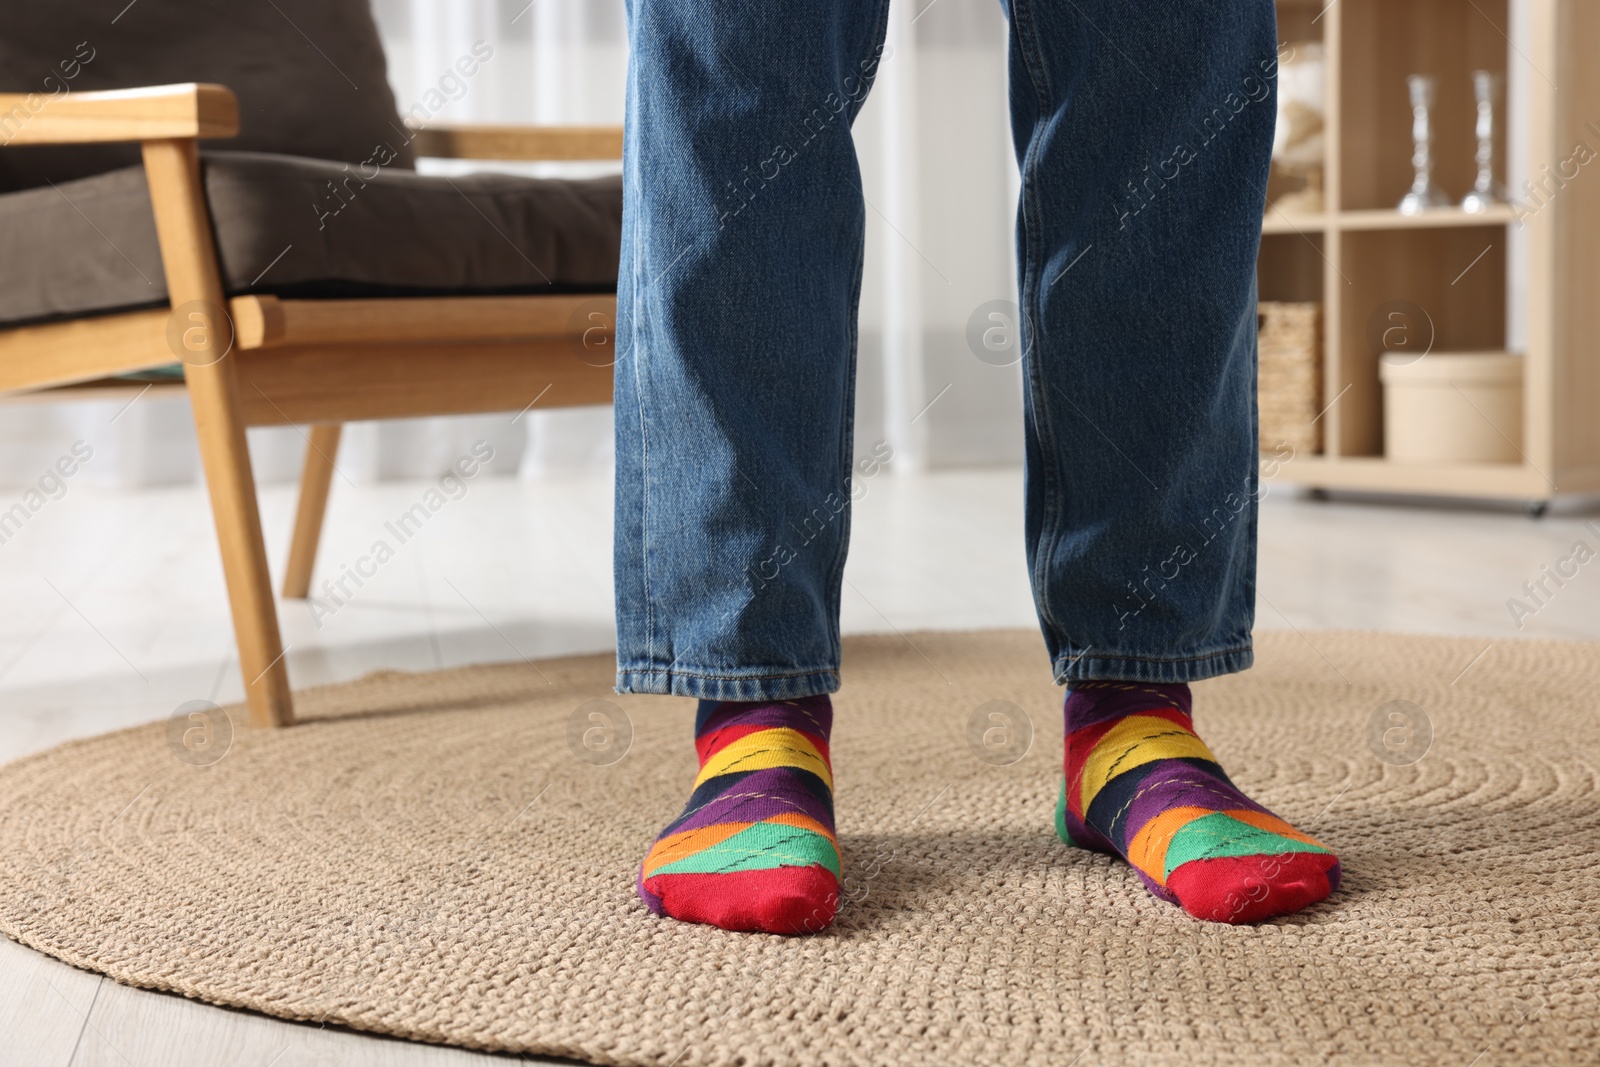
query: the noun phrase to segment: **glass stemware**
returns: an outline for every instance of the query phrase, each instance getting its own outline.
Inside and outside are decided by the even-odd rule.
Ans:
[[[1432,138],[1432,122],[1431,113],[1435,102],[1436,82],[1434,78],[1422,75],[1410,75],[1408,81],[1413,117],[1412,129],[1414,146],[1412,160],[1415,171],[1413,184],[1397,208],[1404,215],[1416,215],[1434,209],[1450,206],[1450,202],[1433,179]]]
[[[1473,72],[1473,79],[1476,102],[1476,126],[1477,148],[1476,153],[1477,175],[1472,189],[1463,200],[1460,206],[1466,212],[1478,214],[1485,213],[1493,206],[1506,203],[1504,186],[1494,176],[1495,152],[1495,133],[1494,110],[1500,91],[1502,80],[1500,76],[1484,69]]]

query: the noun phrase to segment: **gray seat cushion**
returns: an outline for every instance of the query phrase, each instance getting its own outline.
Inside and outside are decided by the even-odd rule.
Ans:
[[[50,0],[44,3],[9,5],[0,34],[0,91],[47,95],[187,82],[213,82],[228,86],[240,97],[240,137],[212,145],[230,150],[271,152],[357,164],[372,157],[379,144],[389,145],[396,166],[410,167],[414,159],[387,80],[385,55],[366,0],[143,0]],[[38,186],[112,170],[139,162],[136,145],[13,147],[0,150],[0,191]],[[0,114],[0,142],[7,125],[20,117]]]
[[[615,287],[621,228],[621,182],[617,176],[581,181],[535,179],[484,173],[451,178],[423,176],[409,170],[348,167],[318,160],[257,153],[209,152],[203,155],[205,186],[215,227],[224,287],[230,294],[259,293],[311,297],[612,291]],[[59,184],[0,195],[0,323],[10,324],[160,304],[167,295],[144,171],[135,167]]]

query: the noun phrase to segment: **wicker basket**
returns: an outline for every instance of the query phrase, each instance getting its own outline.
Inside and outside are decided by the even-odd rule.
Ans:
[[[1260,451],[1276,455],[1286,444],[1298,454],[1316,454],[1322,451],[1322,422],[1318,419],[1322,406],[1323,353],[1322,348],[1322,307],[1321,303],[1279,302],[1259,302],[1259,355],[1258,388]]]

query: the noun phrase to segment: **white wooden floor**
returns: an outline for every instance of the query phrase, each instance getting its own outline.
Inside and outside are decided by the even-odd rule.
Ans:
[[[188,700],[240,698],[220,569],[203,492],[193,487],[114,494],[73,485],[0,549],[0,761],[67,740],[165,716]],[[609,649],[611,645],[609,480],[526,483],[482,478],[435,516],[331,616],[317,620],[303,602],[282,605],[290,671],[297,687],[354,677],[384,666],[411,669]],[[1600,553],[1600,521],[1594,513],[1532,520],[1516,513],[1314,502],[1280,490],[1262,508],[1259,628],[1364,628],[1483,636],[1486,645],[1528,635],[1600,639],[1600,560],[1584,565],[1518,629],[1506,603],[1583,541]],[[459,1065],[507,1060],[291,1024],[116,985],[0,939],[0,1065],[63,1067],[357,1064]],[[874,478],[858,507],[843,608],[849,632],[1035,625],[1022,555],[1020,472],[999,470]],[[385,534],[384,525],[420,499],[427,483],[335,484],[319,575],[335,576]],[[270,552],[281,563],[293,504],[291,489],[275,487],[262,497]],[[0,510],[21,493],[0,491]]]

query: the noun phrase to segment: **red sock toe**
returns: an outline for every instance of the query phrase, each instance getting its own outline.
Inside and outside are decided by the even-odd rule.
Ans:
[[[642,886],[660,902],[660,912],[682,921],[710,924],[731,931],[756,931],[787,935],[816,933],[832,922],[839,903],[838,884],[832,872],[818,865],[725,873],[693,873],[660,875],[645,879]]]
[[[1288,914],[1329,897],[1340,879],[1338,858],[1328,853],[1296,853],[1283,855],[1242,856],[1192,860],[1179,866],[1168,876],[1166,885],[1184,909],[1197,918],[1233,924],[1246,924]]]

